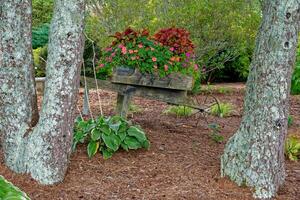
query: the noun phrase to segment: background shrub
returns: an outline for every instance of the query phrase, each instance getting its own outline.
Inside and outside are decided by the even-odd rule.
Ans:
[[[300,93],[300,44],[298,47],[297,53],[297,57],[295,66],[293,76],[292,74],[291,90],[291,94],[295,95],[299,95]]]

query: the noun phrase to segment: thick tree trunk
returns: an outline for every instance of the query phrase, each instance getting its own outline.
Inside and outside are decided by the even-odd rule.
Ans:
[[[250,67],[250,72],[247,83],[247,88],[244,106],[244,115],[242,121],[238,130],[234,136],[230,138],[225,148],[224,154],[221,158],[221,170],[222,176],[227,176],[240,185],[245,184],[255,188],[255,197],[263,199],[267,199],[273,197],[281,184],[283,184],[285,178],[284,157],[283,147],[285,138],[287,133],[287,123],[289,104],[290,83],[291,77],[292,67],[295,62],[295,56],[299,31],[300,9],[300,0],[265,0],[263,8],[263,20],[257,38],[257,42],[253,61]]]
[[[84,41],[83,34],[84,8],[85,7],[84,0],[57,0],[55,3],[55,8],[50,31],[50,36],[48,50],[48,58],[46,70],[46,75],[45,90],[40,119],[32,134],[30,134],[26,151],[28,156],[24,156],[29,160],[25,161],[32,177],[45,184],[52,184],[63,180],[68,164],[71,148],[73,133],[73,127],[75,116],[75,111],[79,86],[80,70],[82,61]]]
[[[35,124],[36,105],[35,90],[32,74],[31,37],[31,0],[17,1],[6,1],[2,0],[0,5],[4,4],[3,19],[7,20],[1,24],[1,44],[0,81],[1,93],[0,115],[1,129],[3,136],[4,151],[6,164],[13,170],[17,172],[26,172],[31,174],[33,178],[44,184],[51,184],[59,182],[63,180],[68,164],[71,148],[75,109],[79,85],[80,69],[82,61],[84,41],[83,34],[84,9],[85,7],[84,0],[56,0],[54,14],[51,26],[47,66],[44,98],[39,121]]]
[[[3,149],[5,153],[5,160],[6,164],[17,171],[18,171],[18,163],[23,150],[24,135],[35,125],[38,119],[38,111],[36,101],[36,95],[34,82],[33,65],[31,39],[31,0],[18,1],[10,0],[0,0],[0,135],[2,139]]]

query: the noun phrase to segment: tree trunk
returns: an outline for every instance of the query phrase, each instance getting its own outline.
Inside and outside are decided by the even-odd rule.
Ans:
[[[38,119],[38,112],[36,100],[36,96],[33,69],[33,62],[31,40],[31,0],[18,1],[10,0],[0,0],[0,74],[0,135],[2,139],[3,149],[5,153],[5,161],[8,166],[18,171],[18,165],[19,155],[21,155],[23,150],[23,138],[26,132],[29,132],[31,128],[35,125]]]
[[[289,106],[290,83],[292,68],[295,61],[297,42],[299,30],[300,13],[299,0],[265,0],[263,7],[263,20],[257,38],[253,61],[250,67],[250,72],[247,83],[247,87],[244,106],[244,115],[238,131],[231,137],[226,146],[223,154],[221,158],[221,170],[222,176],[227,176],[239,185],[247,185],[255,188],[255,198],[267,199],[275,196],[279,186],[283,184],[285,178],[284,157],[283,147],[287,131],[287,122]]]
[[[0,80],[1,94],[0,115],[4,116],[1,120],[1,128],[4,139],[3,139],[5,159],[6,164],[13,170],[17,172],[26,172],[31,174],[33,178],[44,184],[51,184],[59,182],[63,180],[68,164],[71,149],[76,103],[79,86],[80,68],[82,61],[84,41],[83,32],[84,9],[85,7],[84,0],[56,0],[54,14],[51,26],[48,52],[48,56],[44,97],[39,121],[31,130],[31,124],[35,125],[33,118],[36,108],[35,96],[35,89],[32,74],[31,37],[31,0],[17,1],[4,1],[4,10],[3,19],[8,20],[1,24],[1,32],[5,37],[1,39],[1,51],[3,51],[0,62],[1,66]]]

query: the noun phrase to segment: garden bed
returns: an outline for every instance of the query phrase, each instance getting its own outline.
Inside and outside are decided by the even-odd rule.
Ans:
[[[239,187],[227,179],[220,178],[220,157],[223,151],[225,143],[238,127],[242,112],[243,94],[236,90],[229,93],[215,95],[223,102],[230,102],[236,107],[233,115],[227,118],[220,118],[211,116],[207,119],[211,122],[216,122],[222,126],[222,134],[225,138],[225,142],[221,144],[215,143],[210,137],[210,132],[203,119],[199,121],[199,127],[194,127],[196,119],[192,116],[187,118],[180,118],[161,113],[168,105],[158,101],[134,98],[133,103],[142,108],[142,112],[129,115],[130,119],[135,123],[140,124],[146,132],[151,143],[150,150],[140,150],[128,153],[124,151],[118,152],[110,160],[104,160],[99,153],[91,159],[87,159],[86,146],[80,145],[77,150],[71,157],[70,167],[63,183],[53,186],[42,186],[38,184],[27,175],[20,175],[13,173],[4,166],[2,154],[0,158],[0,173],[6,178],[29,195],[33,200],[54,199],[68,199],[72,200],[83,199],[90,200],[105,199],[151,199],[155,200],[162,199],[168,199],[172,200],[181,199],[194,200],[192,199],[211,200],[216,199],[245,200],[252,199],[251,191],[247,188]],[[300,198],[300,164],[289,161],[286,162],[288,176],[284,186],[278,193],[277,200],[292,200]],[[300,96],[295,96],[291,99],[292,105],[291,114],[294,118],[294,123],[288,131],[300,135]],[[105,115],[110,115],[114,113],[116,93],[101,91]],[[101,113],[97,104],[97,96],[95,91],[91,91],[92,109],[95,115]],[[82,92],[80,98],[82,99]]]

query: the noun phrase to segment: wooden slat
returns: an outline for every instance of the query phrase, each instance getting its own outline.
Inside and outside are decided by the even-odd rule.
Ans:
[[[162,78],[157,74],[142,74],[138,71],[137,70],[126,73],[126,69],[125,71],[124,68],[116,68],[113,73],[112,77],[111,82],[116,83],[135,85],[149,87],[163,88],[179,90],[191,90],[193,86],[193,78],[189,76],[183,75],[178,73],[174,73]]]

